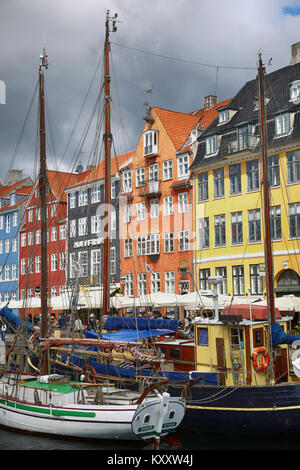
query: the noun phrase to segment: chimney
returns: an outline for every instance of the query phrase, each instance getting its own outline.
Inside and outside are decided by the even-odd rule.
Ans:
[[[11,185],[23,179],[23,170],[9,170],[8,175],[8,185]]]
[[[213,107],[217,102],[217,96],[213,95],[209,95],[205,97],[204,98],[204,110],[207,110]]]
[[[290,65],[294,65],[300,62],[300,42],[298,42],[296,43],[291,45],[291,58]]]

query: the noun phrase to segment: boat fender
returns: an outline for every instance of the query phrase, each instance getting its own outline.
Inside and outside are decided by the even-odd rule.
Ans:
[[[260,347],[255,349],[252,355],[252,361],[254,369],[258,372],[265,372],[268,367],[270,362],[270,358],[268,353],[265,347]],[[258,356],[261,355],[262,357],[258,364]]]

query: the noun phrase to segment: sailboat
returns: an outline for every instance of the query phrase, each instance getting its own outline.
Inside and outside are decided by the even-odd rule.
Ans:
[[[46,131],[44,98],[44,69],[49,67],[45,48],[40,58],[39,73],[39,107],[40,153],[39,188],[41,204],[41,324],[38,332],[40,352],[39,357],[39,375],[33,375],[16,371],[4,371],[0,378],[0,425],[21,431],[67,437],[109,439],[139,439],[154,442],[155,448],[159,447],[160,439],[176,429],[181,422],[185,412],[186,402],[184,397],[172,397],[166,392],[159,393],[161,384],[155,384],[140,392],[136,392],[119,388],[109,381],[86,381],[83,373],[80,381],[71,381],[66,375],[52,374],[49,363],[49,351],[48,347],[49,335],[47,295],[47,244],[46,189],[47,185],[46,162]],[[109,93],[109,69],[106,65],[106,116],[105,149],[106,166],[109,172],[111,135],[110,130]],[[108,58],[110,23],[115,28],[116,16],[110,18],[108,10],[106,17],[105,53]],[[109,238],[107,237],[106,249],[108,254],[105,259],[106,268],[109,269]],[[106,184],[106,194],[109,199],[110,191],[110,173],[108,173],[108,184]]]
[[[262,166],[263,204],[265,235],[265,244],[264,248],[267,297],[267,307],[246,305],[233,305],[223,310],[222,314],[217,313],[213,319],[196,318],[194,323],[195,335],[195,361],[198,371],[203,371],[210,375],[214,385],[196,384],[190,391],[190,395],[187,400],[187,410],[182,426],[190,429],[218,433],[261,436],[296,434],[300,432],[300,407],[299,352],[298,348],[300,336],[287,333],[290,317],[282,317],[274,303],[274,283],[270,221],[270,196],[268,176],[265,107],[265,69],[260,53],[257,77],[260,119],[260,145]],[[168,390],[172,390],[172,384]]]

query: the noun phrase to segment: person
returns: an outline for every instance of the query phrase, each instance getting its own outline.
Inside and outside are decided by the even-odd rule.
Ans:
[[[65,329],[66,325],[66,318],[64,312],[63,315],[60,317],[58,322],[59,324],[60,329],[63,329],[61,330]]]
[[[77,318],[75,321],[75,332],[79,334],[80,332],[81,334],[82,328],[82,322],[80,318]]]
[[[6,331],[7,329],[6,324],[2,323],[1,328],[1,337],[2,341],[5,341],[6,337]]]
[[[92,312],[89,317],[89,329],[95,331],[96,331],[96,326],[94,313]]]

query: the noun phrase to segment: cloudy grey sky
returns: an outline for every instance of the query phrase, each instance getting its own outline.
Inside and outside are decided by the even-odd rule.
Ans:
[[[93,124],[87,138],[81,147],[81,140],[100,88],[101,66],[97,69],[103,53],[105,15],[108,8],[112,14],[118,13],[118,31],[111,34],[112,116],[116,152],[121,153],[135,148],[144,125],[144,103],[147,97],[149,104],[188,113],[202,107],[204,96],[216,92],[219,101],[234,96],[242,85],[256,76],[257,54],[261,49],[265,63],[272,57],[272,65],[267,67],[267,73],[285,66],[290,63],[290,45],[300,40],[300,2],[292,0],[150,0],[44,0],[0,0],[0,79],[6,83],[6,104],[0,104],[0,178],[4,179],[9,168],[22,168],[26,174],[32,174],[36,149],[37,99],[36,95],[27,120],[26,115],[33,97],[38,77],[39,58],[43,45],[43,29],[50,68],[45,72],[46,82],[48,125],[48,166],[71,171],[79,158],[84,165],[91,162],[94,137]],[[146,95],[144,90],[152,88],[152,93]]]

